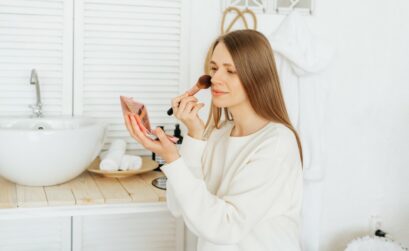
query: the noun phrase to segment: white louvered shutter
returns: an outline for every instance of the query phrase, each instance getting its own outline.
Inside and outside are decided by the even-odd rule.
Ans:
[[[67,216],[63,217],[45,217],[37,218],[38,217],[29,218],[0,220],[0,250],[3,251],[71,251],[71,218]]]
[[[171,98],[176,97],[185,86],[180,85],[186,83],[187,73],[185,56],[182,52],[188,48],[182,48],[185,44],[184,21],[186,0],[76,0],[75,16],[74,97],[74,113],[96,117],[106,120],[109,124],[108,136],[105,147],[106,149],[111,141],[120,137],[128,142],[128,149],[143,155],[150,153],[143,150],[129,135],[124,125],[119,99],[120,95],[130,96],[143,103],[147,106],[153,129],[160,125],[165,126],[165,130],[173,130],[176,120],[166,114]]]
[[[0,0],[0,115],[31,115],[31,109],[27,106],[36,103],[35,86],[29,83],[31,69],[36,69],[38,73],[44,114],[48,115],[65,114],[72,114],[72,55],[73,1],[61,0],[50,1],[42,0]]]
[[[155,212],[153,213],[123,214],[119,215],[94,215],[74,217],[73,226],[74,231],[73,242],[73,250],[90,251],[110,251],[114,250],[129,251],[180,251],[184,249],[181,243],[183,240],[183,230],[181,231],[182,226],[169,212]]]

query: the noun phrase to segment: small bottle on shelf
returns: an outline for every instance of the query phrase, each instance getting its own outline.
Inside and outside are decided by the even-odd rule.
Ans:
[[[179,139],[176,143],[177,148],[179,149],[181,144],[182,144],[183,140],[183,136],[181,136],[181,134],[180,125],[178,124],[176,124],[174,132],[174,137],[177,137]]]
[[[152,160],[156,161],[158,163],[158,167],[153,171],[160,171],[160,167],[165,164],[165,162],[163,158],[159,155],[156,155],[153,151],[152,153]],[[163,131],[164,131],[164,126],[159,126]],[[158,140],[160,139],[155,139]]]

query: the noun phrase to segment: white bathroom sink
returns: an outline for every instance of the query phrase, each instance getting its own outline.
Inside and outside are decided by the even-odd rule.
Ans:
[[[50,117],[40,118],[0,117],[0,175],[9,180],[22,185],[33,186],[43,186],[61,184],[81,174],[97,156],[102,148],[106,133],[106,125],[97,119],[84,117]]]

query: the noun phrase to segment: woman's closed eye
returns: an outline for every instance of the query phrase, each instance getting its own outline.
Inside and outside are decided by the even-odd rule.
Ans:
[[[226,72],[229,74],[234,74],[237,72],[235,70],[227,69],[226,68]],[[211,67],[210,70],[211,73],[216,73],[214,72],[218,71],[218,68],[214,67]]]

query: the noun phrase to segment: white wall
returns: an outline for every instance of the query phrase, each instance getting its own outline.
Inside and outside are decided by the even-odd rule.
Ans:
[[[330,102],[326,104],[330,117],[325,127],[325,135],[326,155],[324,159],[326,174],[324,184],[323,204],[320,234],[320,250],[331,251],[343,250],[348,242],[355,237],[368,234],[369,218],[373,213],[379,215],[382,222],[382,229],[389,233],[403,244],[409,246],[409,164],[409,14],[409,1],[403,0],[388,1],[316,0],[316,8],[313,16],[309,17],[310,27],[316,34],[332,43],[338,52],[330,70],[334,81],[330,82]],[[191,2],[190,81],[192,85],[202,73],[204,59],[209,45],[218,34],[222,11],[219,1],[203,1],[195,0]],[[267,34],[273,31],[281,17],[258,15],[259,30]],[[201,93],[198,98],[209,102],[209,94]],[[202,118],[207,118],[208,105],[201,112]]]

